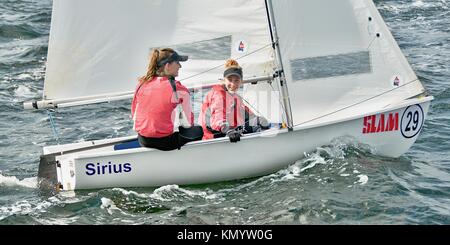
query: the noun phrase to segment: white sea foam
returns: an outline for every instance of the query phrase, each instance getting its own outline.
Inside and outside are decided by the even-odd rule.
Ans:
[[[204,191],[194,191],[188,190],[181,188],[177,185],[168,185],[157,188],[154,191],[150,196],[152,198],[157,199],[163,201],[169,201],[174,199],[172,198],[167,198],[167,196],[174,196],[174,198],[178,196],[177,192],[181,192],[184,195],[186,195],[193,198],[198,197],[200,197],[206,199],[213,199],[217,198],[217,194],[210,194]]]
[[[41,224],[46,225],[69,225],[75,223],[80,217],[78,216],[74,216],[76,217],[67,217],[49,218],[41,219],[37,218],[37,219]]]
[[[168,201],[171,199],[167,199],[163,197],[164,194],[168,192],[173,192],[173,190],[179,189],[179,186],[177,185],[165,185],[167,186],[163,186],[156,189],[154,191],[150,196],[152,198],[163,201]]]
[[[0,220],[1,220],[12,215],[26,215],[31,213],[35,213],[42,212],[52,205],[52,203],[47,201],[40,201],[35,204],[30,203],[28,200],[21,200],[9,206],[4,206],[0,207]]]
[[[342,169],[341,168],[339,172],[337,173],[342,174],[346,171],[346,168],[344,167]]]
[[[318,164],[327,164],[327,161],[317,153],[316,153],[309,155],[305,155],[306,159],[299,160],[294,164],[288,167],[287,170],[281,170],[277,173],[282,175],[281,181],[294,179],[299,176],[303,172],[309,169],[313,168]],[[302,167],[303,163],[308,163],[306,166]]]
[[[23,85],[19,85],[17,89],[15,91],[15,95],[20,98],[27,98],[35,96],[35,92],[34,94],[28,87]]]
[[[101,200],[102,203],[100,207],[102,209],[106,209],[107,213],[108,212],[111,216],[115,210],[121,211],[114,203],[112,200],[104,197],[102,197]]]
[[[300,172],[303,172],[308,169],[312,168],[318,164],[326,164],[326,163],[325,159],[317,154],[315,154],[311,156],[309,160],[311,161],[311,163],[304,167],[300,169]]]
[[[132,195],[142,198],[148,198],[148,195],[144,194],[136,193],[138,192],[126,190],[122,188],[114,188],[111,190],[121,192],[123,195],[128,196]]]
[[[14,214],[25,214],[31,212],[32,208],[30,203],[29,202],[25,200],[26,201],[21,201],[14,204],[15,205],[8,206],[4,206],[0,207],[0,220],[4,219],[5,218]]]
[[[416,7],[424,7],[425,5],[425,3],[423,1],[419,0],[412,3],[412,5]]]
[[[30,188],[37,188],[37,177],[26,178],[22,180],[17,179],[17,177],[13,176],[3,176],[1,173],[0,176],[0,186],[18,186]]]
[[[23,80],[28,79],[33,77],[31,75],[26,73],[23,73],[19,75],[18,74],[17,79]]]
[[[366,175],[361,175],[363,174],[356,176],[359,177],[359,180],[355,182],[355,184],[358,183],[361,185],[365,185],[368,181],[368,176]]]

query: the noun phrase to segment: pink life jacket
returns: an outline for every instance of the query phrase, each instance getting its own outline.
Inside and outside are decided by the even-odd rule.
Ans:
[[[192,126],[194,122],[194,117],[190,100],[189,90],[178,81],[176,81],[176,88],[179,100],[178,102],[169,81],[168,77],[154,77],[151,81],[144,83],[139,83],[136,88],[131,108],[131,113],[134,123],[134,130],[136,131],[142,136],[154,138],[161,138],[173,134],[175,111],[177,104],[181,103],[189,123],[190,122]]]
[[[236,94],[232,94],[226,91],[223,85],[215,85],[207,95],[203,103],[198,122],[202,126],[204,134],[203,140],[225,136],[219,132],[228,124],[229,128],[232,129],[245,124],[246,113],[253,116],[253,114],[249,108],[243,104],[241,97]]]

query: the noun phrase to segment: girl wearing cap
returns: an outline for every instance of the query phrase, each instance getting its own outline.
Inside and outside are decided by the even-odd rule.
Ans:
[[[134,123],[134,129],[138,134],[138,140],[141,146],[153,148],[166,151],[176,149],[190,141],[199,140],[204,135],[200,126],[194,126],[194,118],[190,101],[190,95],[188,89],[175,79],[181,66],[180,62],[186,61],[188,57],[179,55],[173,49],[167,48],[163,49],[154,49],[150,57],[147,73],[140,78],[135,91],[131,109],[131,113]],[[180,103],[190,128],[180,128],[179,132],[174,132],[174,121],[176,116],[175,109]]]
[[[246,106],[244,104],[241,97],[236,93],[241,85],[243,75],[242,70],[237,61],[230,59],[225,63],[225,70],[223,75],[224,79],[221,85],[216,85],[212,87],[211,91],[207,94],[202,106],[202,109],[199,116],[199,124],[202,125],[204,134],[203,140],[229,136],[231,142],[236,142],[240,140],[241,130],[239,129],[244,129],[248,133],[255,131],[255,127],[251,127],[249,124],[250,121],[258,121],[251,126],[262,125],[267,126],[267,120],[261,117],[256,117],[252,111]]]

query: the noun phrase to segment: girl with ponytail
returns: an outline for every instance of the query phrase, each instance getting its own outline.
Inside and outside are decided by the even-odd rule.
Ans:
[[[134,123],[134,129],[138,134],[138,140],[141,146],[154,148],[167,151],[179,148],[188,142],[201,139],[203,135],[201,126],[194,126],[194,117],[190,100],[189,90],[178,81],[175,80],[181,67],[180,63],[188,60],[188,56],[182,56],[169,47],[162,49],[154,49],[152,52],[146,74],[140,78],[135,91],[131,109],[131,113]],[[184,127],[179,126],[175,123],[179,116],[178,109],[185,115],[185,123]]]

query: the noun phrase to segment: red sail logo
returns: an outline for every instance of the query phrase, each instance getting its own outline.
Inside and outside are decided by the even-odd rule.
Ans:
[[[364,124],[362,132],[363,134],[376,133],[395,131],[399,131],[399,117],[398,113],[390,113],[387,115],[384,114],[374,115],[364,117]]]
[[[240,52],[243,52],[245,47],[243,41],[240,41],[240,43],[238,49]]]
[[[397,77],[395,77],[394,82],[393,81],[394,86],[399,86],[400,84],[400,79]]]

